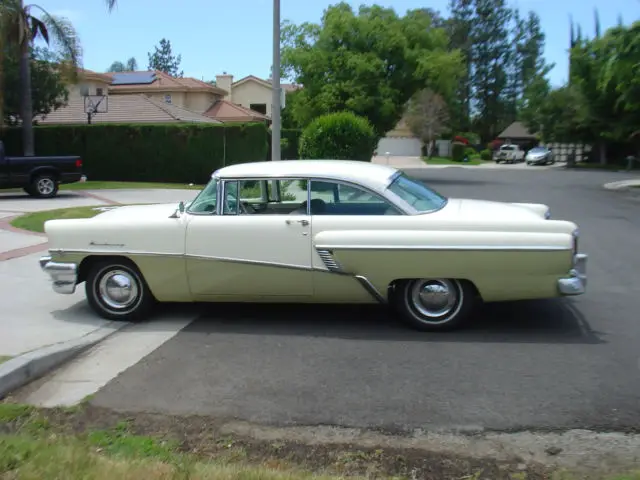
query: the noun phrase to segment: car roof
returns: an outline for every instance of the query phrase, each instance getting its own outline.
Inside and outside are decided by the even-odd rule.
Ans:
[[[362,161],[336,160],[283,160],[281,161],[268,161],[237,164],[221,168],[213,173],[213,177],[220,178],[249,178],[298,177],[313,177],[331,180],[342,180],[362,185],[380,191],[384,190],[388,185],[391,177],[399,171],[395,168],[387,165],[374,164]]]

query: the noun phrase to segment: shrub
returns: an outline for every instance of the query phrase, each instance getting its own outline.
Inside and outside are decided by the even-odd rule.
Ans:
[[[142,125],[138,124],[58,126],[40,126],[34,128],[36,155],[79,155],[83,160],[83,170],[89,180],[144,181],[191,183],[202,183],[207,181],[214,170],[226,165],[267,160],[268,132],[265,124],[259,123],[236,125],[202,124],[170,124]],[[8,154],[21,155],[20,130],[6,128],[4,137]]]
[[[464,144],[464,145],[468,145],[469,144],[469,140],[464,137],[460,136],[461,135],[456,135],[453,140],[454,142],[458,142]]]
[[[487,149],[485,149],[481,151],[480,154],[482,160],[492,160],[492,154],[491,150]]]
[[[474,148],[468,147],[464,149],[464,155],[468,157],[468,159],[470,159],[478,155],[477,151]]]
[[[452,159],[453,161],[462,162],[464,158],[465,152],[465,145],[462,143],[457,143],[457,142],[452,144]]]
[[[339,112],[318,117],[305,128],[300,138],[299,157],[305,159],[330,159],[349,160],[370,161],[376,145],[376,136],[372,126],[366,118],[358,116],[350,112]]]
[[[299,141],[302,130],[298,129],[281,129],[281,160],[292,160],[298,158]],[[272,159],[271,153],[272,141],[271,135],[269,131],[268,138],[268,148],[267,161]]]
[[[501,147],[500,146],[504,144],[504,141],[499,139],[494,139],[493,141],[489,143],[488,148],[491,150],[497,150]]]

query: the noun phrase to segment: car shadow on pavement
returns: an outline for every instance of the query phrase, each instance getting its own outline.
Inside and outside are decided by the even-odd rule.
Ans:
[[[569,300],[563,299],[508,302],[483,305],[463,329],[449,332],[419,332],[403,324],[396,313],[382,306],[364,306],[249,304],[203,304],[199,319],[191,323],[184,331],[207,333],[226,333],[339,338],[357,340],[370,340],[436,342],[584,344],[597,344],[604,343],[599,334],[591,329],[583,315]]]

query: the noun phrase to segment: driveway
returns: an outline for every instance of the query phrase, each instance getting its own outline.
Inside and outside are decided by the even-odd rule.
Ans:
[[[52,291],[50,281],[39,267],[38,258],[46,253],[47,245],[45,237],[12,229],[8,222],[13,217],[30,212],[79,206],[100,205],[115,203],[141,203],[176,202],[193,198],[198,192],[193,190],[140,190],[63,191],[54,199],[35,199],[25,194],[0,192],[0,287],[0,303],[2,310],[0,317],[0,356],[13,356],[45,346],[86,335],[100,328],[115,329],[121,325],[99,319],[90,312],[84,300],[84,291],[81,287],[72,295],[59,295]]]
[[[416,333],[401,326],[382,308],[323,307],[262,305],[212,305],[201,307],[194,322],[106,385],[91,401],[96,405],[122,410],[211,415],[279,425],[318,424],[381,428],[402,431],[426,428],[495,430],[593,428],[601,430],[640,430],[640,330],[639,321],[640,295],[638,242],[640,222],[638,197],[602,189],[601,184],[626,177],[615,173],[541,170],[537,171],[452,169],[420,169],[412,172],[446,195],[523,202],[544,202],[551,206],[553,217],[578,221],[582,233],[581,248],[590,254],[588,294],[574,299],[485,305],[468,330],[443,334]],[[167,311],[181,311],[181,306],[170,306]]]

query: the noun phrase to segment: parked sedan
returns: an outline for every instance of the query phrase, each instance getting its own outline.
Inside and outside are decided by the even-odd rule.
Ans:
[[[545,147],[535,147],[527,152],[525,159],[527,165],[541,165],[554,164],[555,160],[553,154],[551,150]]]
[[[44,225],[49,242],[49,255],[40,259],[41,267],[51,276],[55,292],[71,295],[83,281],[89,304],[99,315],[110,319],[133,320],[143,318],[155,302],[229,302],[368,303],[388,304],[398,311],[401,318],[419,330],[443,330],[459,326],[473,312],[479,300],[490,302],[578,295],[585,292],[587,256],[578,251],[578,226],[570,221],[550,219],[549,208],[543,204],[496,202],[446,197],[392,167],[363,162],[296,160],[237,164],[217,170],[201,193],[190,204],[121,206],[87,219],[48,220]]]

